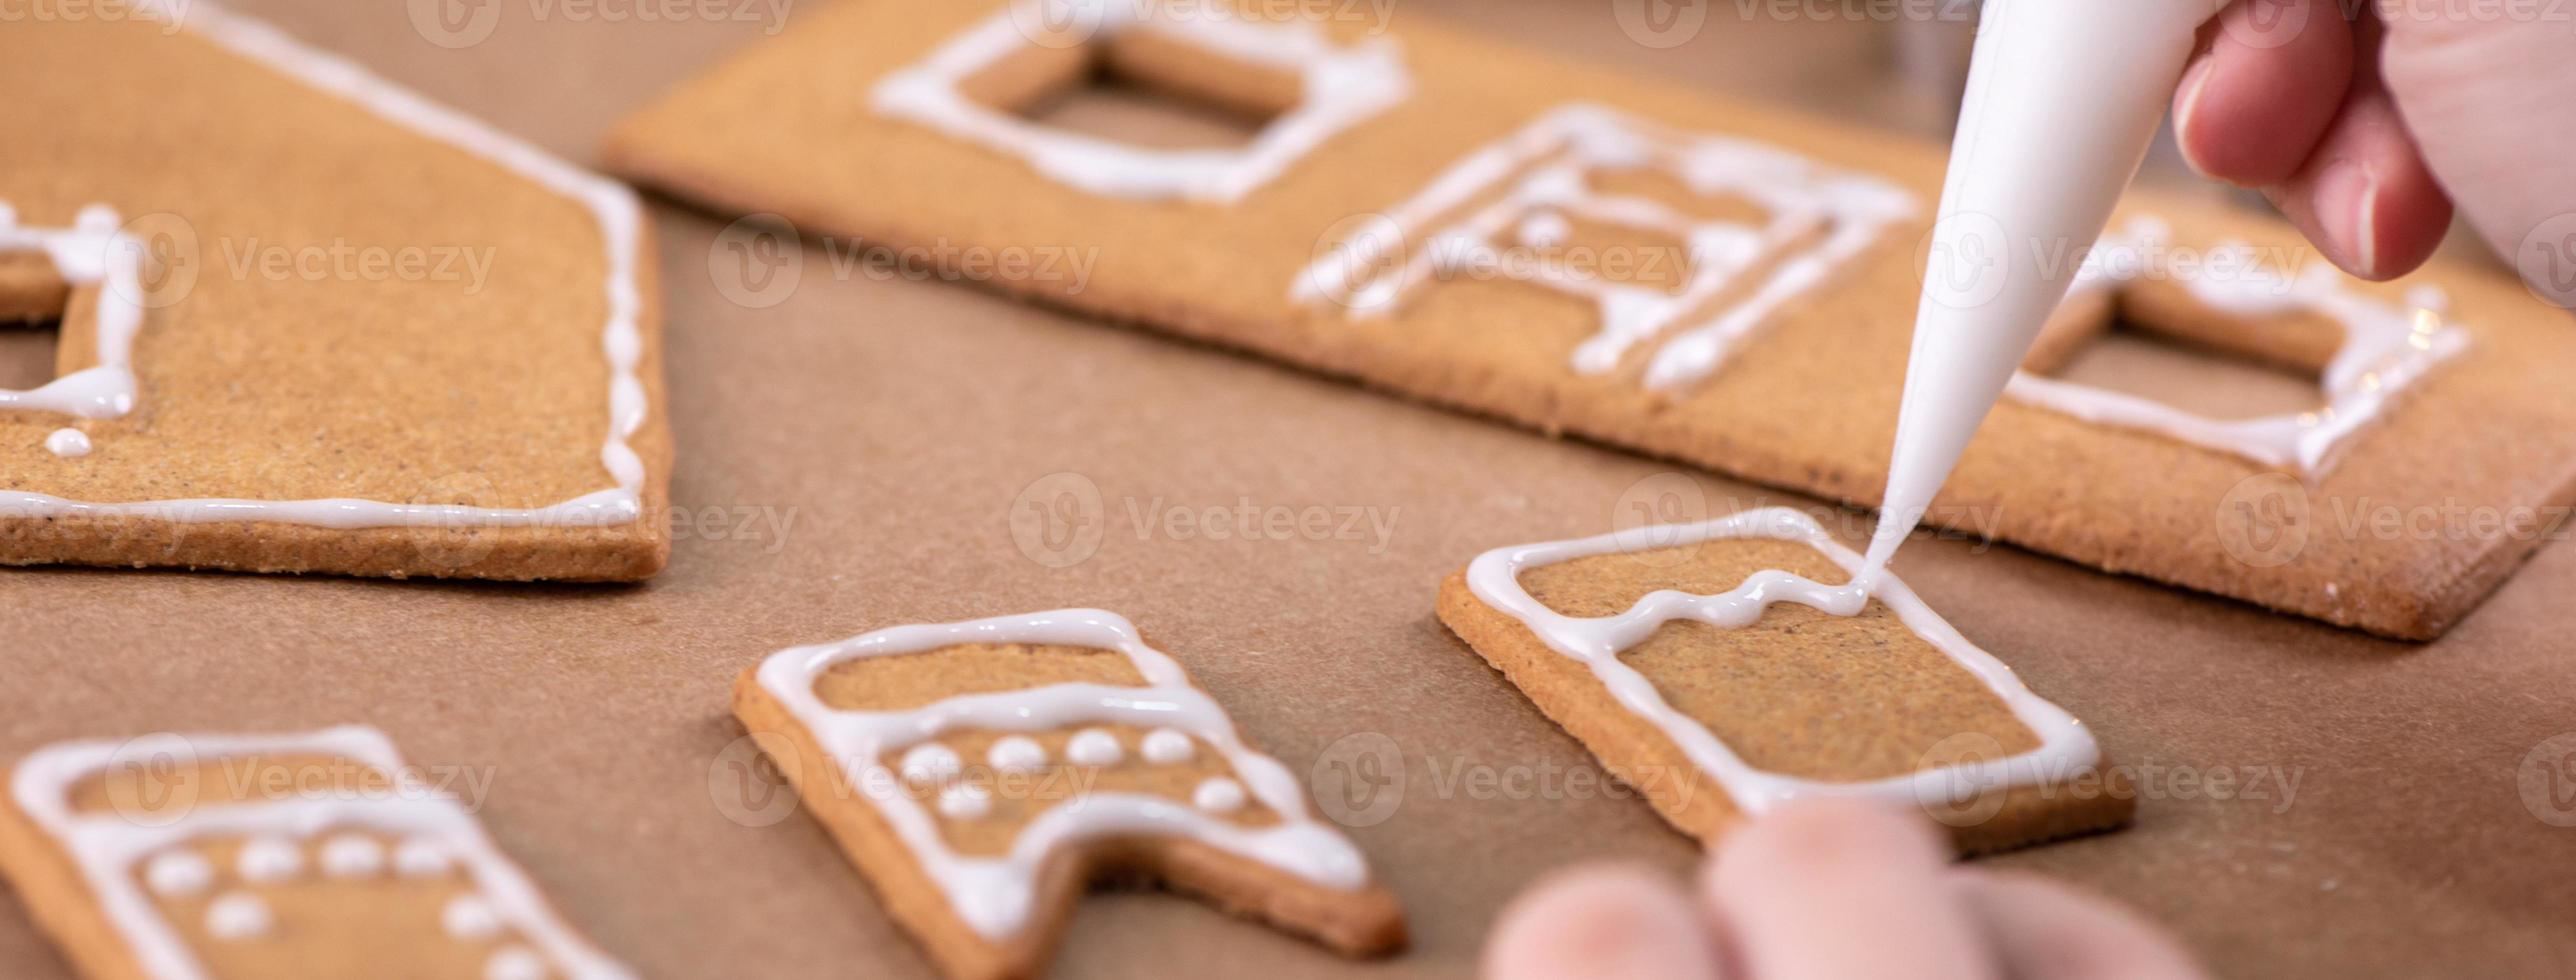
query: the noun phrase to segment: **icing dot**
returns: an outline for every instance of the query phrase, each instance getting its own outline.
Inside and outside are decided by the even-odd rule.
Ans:
[[[1105,766],[1115,764],[1123,758],[1124,750],[1115,736],[1106,730],[1094,728],[1079,731],[1067,743],[1067,756],[1073,762],[1088,766]]]
[[[927,743],[911,749],[900,762],[901,774],[904,779],[915,784],[932,784],[954,779],[962,770],[962,762],[954,751],[941,744]]]
[[[524,947],[512,946],[497,951],[486,961],[484,973],[485,980],[541,980],[547,972],[546,964],[534,952]]]
[[[462,940],[481,940],[491,938],[500,932],[502,924],[498,914],[487,900],[476,894],[463,894],[451,899],[442,909],[441,926],[449,936]]]
[[[991,798],[989,793],[981,787],[971,784],[958,784],[947,787],[940,792],[937,805],[941,814],[952,819],[963,820],[980,819],[991,812]]]
[[[155,855],[145,868],[146,885],[155,893],[167,897],[191,897],[201,893],[211,885],[214,873],[210,862],[194,851],[174,850]]]
[[[415,838],[404,842],[395,849],[392,860],[397,873],[403,876],[416,878],[443,875],[451,869],[454,860],[443,845],[431,840]]]
[[[1187,734],[1171,728],[1158,728],[1148,733],[1141,742],[1140,748],[1142,756],[1149,762],[1160,765],[1174,764],[1190,760],[1195,752],[1193,741]]]
[[[258,896],[244,892],[231,892],[218,897],[208,907],[205,922],[206,931],[217,939],[240,940],[258,937],[268,932],[273,924],[270,910]]]
[[[48,435],[44,443],[46,449],[58,457],[75,458],[89,454],[92,448],[91,442],[84,432],[73,428],[62,428],[54,431]]]
[[[350,834],[336,837],[326,842],[320,850],[319,863],[324,873],[332,877],[349,878],[373,876],[383,869],[385,861],[384,849],[378,840],[364,835]]]
[[[1241,784],[1230,778],[1214,777],[1200,783],[1193,792],[1192,801],[1195,806],[1204,811],[1217,814],[1228,814],[1240,809],[1245,804],[1245,792]]]
[[[292,841],[270,837],[253,840],[244,845],[235,859],[236,872],[246,881],[263,884],[288,880],[301,872],[304,860],[301,848]]]
[[[1033,739],[1019,736],[1009,736],[995,742],[987,752],[987,761],[992,767],[1000,771],[1017,773],[1030,772],[1044,767],[1048,760],[1046,750]]]

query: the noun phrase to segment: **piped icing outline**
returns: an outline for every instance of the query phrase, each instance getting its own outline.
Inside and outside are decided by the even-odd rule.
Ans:
[[[208,975],[139,884],[134,869],[148,858],[200,837],[213,835],[312,838],[355,826],[436,843],[508,925],[542,950],[552,965],[574,980],[625,980],[633,975],[565,926],[516,864],[498,850],[469,811],[405,767],[400,753],[382,732],[369,726],[342,726],[301,733],[266,735],[149,735],[128,741],[82,740],[45,746],[15,765],[9,784],[15,805],[71,859],[95,901],[148,975],[165,980],[192,980]],[[128,754],[165,752],[193,759],[317,757],[343,759],[366,766],[393,780],[390,789],[335,797],[199,805],[171,822],[152,825],[115,813],[84,815],[73,812],[68,793],[82,781],[105,772]]]
[[[767,656],[757,669],[757,683],[804,727],[861,797],[870,800],[968,927],[989,940],[1004,939],[1029,925],[1037,876],[1047,858],[1065,845],[1101,836],[1178,835],[1326,887],[1355,892],[1370,882],[1364,856],[1351,842],[1307,813],[1302,784],[1280,762],[1243,744],[1223,707],[1190,683],[1178,662],[1144,642],[1133,624],[1118,614],[1098,609],[1067,609],[954,623],[895,626],[832,643],[788,648]],[[1004,857],[969,857],[950,850],[932,817],[881,762],[889,753],[926,742],[953,728],[1033,733],[1101,722],[1183,730],[1223,756],[1251,797],[1281,819],[1270,827],[1243,827],[1202,812],[1186,802],[1140,793],[1094,792],[1051,808],[1023,827]],[[961,644],[1077,645],[1123,653],[1148,684],[1142,687],[1071,683],[948,698],[907,711],[837,711],[823,704],[813,686],[832,665],[859,658],[913,654]]]
[[[1802,512],[1766,507],[1694,524],[1625,530],[1581,539],[1499,548],[1473,559],[1465,576],[1471,592],[1488,606],[1515,618],[1557,652],[1583,663],[1622,706],[1660,729],[1699,770],[1716,780],[1743,813],[1754,816],[1795,798],[1858,797],[1911,806],[1954,803],[1962,786],[1989,791],[2060,781],[2099,764],[2099,748],[2088,729],[2070,713],[2033,693],[2003,663],[1968,641],[1893,575],[1882,572],[1870,585],[1827,586],[1780,570],[1759,570],[1730,592],[1705,596],[1664,589],[1644,596],[1625,612],[1609,617],[1573,617],[1558,613],[1526,592],[1519,575],[1529,569],[1590,557],[1695,545],[1709,541],[1753,537],[1805,544],[1857,578],[1866,563]],[[1858,782],[1824,782],[1759,770],[1744,761],[1708,728],[1669,705],[1648,677],[1621,661],[1619,653],[1646,639],[1668,621],[1693,620],[1728,629],[1750,625],[1774,602],[1794,602],[1837,616],[1856,616],[1872,598],[1887,606],[1909,629],[1984,683],[2041,742],[2021,754]]]
[[[1413,84],[1395,42],[1374,37],[1349,45],[1337,44],[1313,21],[1266,22],[1248,19],[1218,4],[1200,4],[1187,16],[1163,15],[1161,0],[1014,0],[913,63],[883,76],[870,90],[869,103],[878,114],[918,124],[956,139],[1020,158],[1043,176],[1092,194],[1135,199],[1231,204],[1269,183],[1323,143],[1410,97]],[[1079,43],[1091,43],[1127,30],[1152,31],[1238,61],[1298,72],[1305,96],[1297,107],[1271,121],[1250,143],[1233,149],[1165,149],[1124,144],[1046,126],[974,100],[960,89],[966,80],[1037,42],[1029,25],[1067,24],[1086,32]]]
[[[1733,348],[1791,302],[1823,285],[1833,273],[1877,243],[1887,229],[1918,214],[1921,202],[1910,190],[1870,174],[1833,169],[1776,146],[1738,138],[1680,131],[1593,103],[1571,102],[1550,109],[1516,131],[1468,154],[1410,197],[1300,270],[1289,288],[1291,301],[1310,307],[1340,306],[1352,318],[1386,317],[1456,257],[1493,249],[1507,233],[1529,242],[1529,218],[1570,214],[1589,221],[1666,234],[1688,244],[1691,276],[1680,293],[1575,274],[1556,263],[1542,261],[1524,282],[1595,301],[1600,326],[1571,356],[1572,369],[1591,376],[1613,372],[1630,349],[1666,336],[1645,368],[1645,384],[1660,391],[1687,387],[1715,374]],[[1650,167],[1679,180],[1701,196],[1734,195],[1753,201],[1772,213],[1767,226],[1696,218],[1651,197],[1599,193],[1587,185],[1589,172]],[[1747,296],[1711,310],[1709,305],[1765,262],[1771,266]],[[1427,234],[1409,255],[1404,250],[1420,231],[1506,186],[1500,196]],[[1403,264],[1385,273],[1377,263],[1400,255]]]
[[[19,226],[14,210],[0,203],[0,253],[43,253],[71,289],[96,289],[96,342],[99,363],[57,378],[31,390],[0,389],[0,411],[46,411],[88,419],[121,418],[135,407],[137,382],[129,366],[132,342],[143,321],[141,278],[143,248],[119,230],[121,223],[114,209],[96,203],[82,208],[69,229]],[[56,450],[56,455],[79,455]]]
[[[228,52],[318,91],[340,97],[397,126],[482,159],[584,207],[598,223],[608,259],[605,289],[608,311],[601,346],[610,367],[608,435],[599,455],[615,486],[538,508],[494,508],[333,498],[285,501],[235,498],[199,498],[113,503],[84,502],[24,491],[0,491],[0,517],[148,518],[179,523],[270,521],[344,529],[415,526],[538,526],[599,527],[632,524],[644,516],[640,492],[648,469],[629,441],[650,415],[650,400],[638,371],[645,347],[638,322],[644,304],[637,277],[642,208],[631,190],[616,181],[589,173],[508,134],[373,75],[352,61],[304,45],[271,26],[207,0],[143,0],[133,9],[194,33]],[[122,407],[109,417],[125,414],[136,397],[126,359],[136,327],[105,319],[113,288],[101,290],[100,369],[114,365],[127,382]],[[55,256],[56,269],[68,279],[88,269],[86,255]],[[130,238],[119,236],[130,255],[141,255]],[[122,299],[139,302],[139,281]],[[54,385],[90,373],[86,370],[55,380]]]
[[[2385,410],[2400,393],[2470,345],[2468,332],[2447,322],[2448,293],[2434,285],[2410,289],[2403,307],[2350,289],[2350,279],[2325,262],[2310,262],[2293,278],[2243,260],[2241,275],[2174,277],[2198,304],[2246,319],[2302,312],[2321,315],[2343,326],[2347,339],[2321,374],[2319,387],[2326,403],[2316,411],[2234,420],[2211,419],[2146,398],[2020,371],[2008,383],[2005,394],[2013,400],[2095,424],[2140,430],[2314,477],[2328,471],[2336,450]],[[2070,300],[2167,273],[2149,257],[2164,252],[2172,231],[2160,218],[2142,217],[2103,238],[2089,254],[2070,289]],[[2227,241],[2211,251],[2248,256],[2249,246]]]

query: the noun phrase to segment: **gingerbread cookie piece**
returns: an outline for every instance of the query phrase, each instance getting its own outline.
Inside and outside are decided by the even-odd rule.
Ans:
[[[1141,875],[1355,956],[1388,952],[1403,943],[1403,920],[1392,894],[1371,882],[1363,856],[1350,841],[1308,813],[1303,786],[1286,767],[1243,742],[1223,708],[1116,613],[1077,609],[939,625],[899,626],[832,644],[786,649],[745,671],[735,686],[735,713],[879,893],[886,907],[951,978],[1019,977],[1039,974],[1086,884],[1111,875]]]
[[[660,401],[658,304],[640,206],[630,191],[214,4],[138,2],[105,4],[99,17],[30,20],[0,28],[0,126],[15,135],[0,146],[0,320],[60,324],[54,378],[23,390],[0,390],[0,564],[68,563],[506,579],[640,580],[665,564],[669,441]]]
[[[297,735],[253,736],[158,735],[51,745],[22,760],[8,772],[9,797],[0,811],[0,866],[42,926],[83,974],[98,978],[288,978],[389,975],[526,980],[617,980],[631,975],[564,924],[520,868],[497,850],[467,809],[409,767],[380,731],[345,726]]]
[[[1277,23],[1218,4],[1011,0],[936,5],[859,0],[820,10],[622,123],[607,149],[614,167],[729,210],[773,212],[811,230],[962,257],[1064,249],[1099,256],[1079,281],[1038,269],[983,281],[1023,296],[1228,346],[1550,432],[1578,435],[1841,501],[1872,505],[1884,486],[1928,231],[1945,161],[1941,147],[1717,100],[1453,33],[1409,17],[1402,32],[1359,18]],[[2527,556],[2576,489],[2576,398],[2549,367],[2576,359],[2576,332],[2511,281],[2447,264],[2388,287],[2338,278],[2280,222],[2141,193],[2125,218],[2157,218],[2165,234],[2110,244],[2138,261],[2088,280],[2044,361],[2072,357],[2118,315],[2163,335],[2317,376],[2313,404],[2252,419],[2213,418],[2035,370],[1990,417],[1930,519],[2078,561],[2394,636],[2428,639],[2455,623]],[[1049,94],[1101,77],[1266,120],[1239,149],[1173,150],[1050,125]],[[2079,268],[2091,243],[2039,243],[2038,268]],[[960,276],[994,277],[995,263],[958,261]]]
[[[1636,787],[1673,826],[1711,843],[1737,820],[1799,796],[1858,796],[1921,809],[1945,824],[1963,851],[1980,852],[2117,827],[2130,819],[2134,794],[2079,720],[2027,689],[2002,662],[1969,642],[1891,575],[1864,593],[1848,581],[1863,562],[1804,514],[1775,507],[1696,524],[1643,527],[1588,539],[1497,549],[1447,579],[1438,600],[1441,620],[1594,753],[1609,772]]]

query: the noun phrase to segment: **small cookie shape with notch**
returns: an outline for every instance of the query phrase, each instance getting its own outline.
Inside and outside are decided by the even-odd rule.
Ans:
[[[1360,850],[1309,812],[1302,785],[1286,767],[1245,743],[1222,707],[1120,615],[1075,609],[947,624],[890,627],[835,643],[780,650],[743,674],[735,687],[734,712],[877,891],[891,914],[951,978],[1024,977],[1041,972],[1085,885],[1108,876],[1138,875],[1357,957],[1393,951],[1404,942],[1403,917],[1392,894],[1373,882]]]
[[[381,731],[356,726],[285,735],[175,735],[62,743],[39,749],[7,772],[8,797],[0,807],[0,870],[74,965],[87,977],[173,980],[381,975],[483,977],[493,980],[622,980],[632,975],[565,924],[521,869],[497,849],[465,806],[411,769]]]

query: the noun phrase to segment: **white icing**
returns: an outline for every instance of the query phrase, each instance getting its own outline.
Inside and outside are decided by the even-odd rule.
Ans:
[[[14,804],[78,869],[101,913],[129,948],[143,974],[167,980],[196,980],[208,974],[132,876],[137,862],[204,838],[299,841],[342,830],[361,829],[406,839],[431,841],[465,868],[474,887],[512,929],[535,944],[557,968],[573,980],[611,980],[631,975],[561,924],[525,875],[498,851],[465,807],[422,781],[381,733],[371,728],[352,726],[291,735],[153,735],[127,741],[99,740],[60,743],[42,748],[17,765],[8,778]],[[127,759],[165,757],[187,759],[318,757],[346,759],[388,776],[390,789],[196,807],[171,822],[149,823],[115,813],[80,813],[70,805],[71,789]]]
[[[962,771],[962,762],[954,751],[939,743],[924,743],[909,750],[900,762],[902,775],[906,781],[920,785],[934,785],[955,779]]]
[[[1713,374],[1729,351],[1788,303],[1816,289],[1919,208],[1914,196],[1898,185],[1862,174],[1832,170],[1774,146],[1711,135],[1679,132],[1598,105],[1570,102],[1457,162],[1417,194],[1301,270],[1291,288],[1291,299],[1310,306],[1342,305],[1356,317],[1386,316],[1427,283],[1460,267],[1468,256],[1495,255],[1506,232],[1534,247],[1551,247],[1571,232],[1568,218],[1662,234],[1685,243],[1689,274],[1678,290],[1605,280],[1552,258],[1501,264],[1500,271],[1541,287],[1594,301],[1599,329],[1572,353],[1573,369],[1586,374],[1611,373],[1636,345],[1670,334],[1648,363],[1644,382],[1658,390],[1686,386]],[[1665,173],[1701,196],[1736,196],[1765,208],[1770,220],[1760,226],[1695,217],[1653,198],[1596,192],[1589,181],[1595,173],[1641,169]],[[1379,263],[1396,255],[1404,260],[1389,270]],[[1403,249],[1416,238],[1424,244],[1408,256]]]
[[[215,877],[212,863],[195,851],[182,848],[163,852],[152,857],[145,868],[146,884],[154,894],[167,898],[187,898],[201,894],[210,887]]]
[[[45,448],[56,456],[64,458],[76,458],[88,455],[92,450],[92,445],[87,435],[78,429],[66,427],[58,429],[49,434],[44,443]]]
[[[537,954],[525,948],[513,946],[497,951],[487,960],[484,975],[487,980],[541,980],[546,976],[547,970],[545,963]]]
[[[1412,83],[1395,44],[1385,37],[1338,45],[1313,21],[1266,22],[1242,18],[1220,5],[1201,5],[1186,16],[1160,16],[1160,4],[1146,0],[1015,0],[1022,9],[1001,9],[940,46],[919,63],[885,75],[870,92],[875,111],[939,131],[946,136],[1021,158],[1049,178],[1093,194],[1154,200],[1231,203],[1270,182],[1322,143],[1409,97]],[[1305,98],[1241,148],[1183,149],[1136,146],[1049,127],[970,98],[960,88],[966,80],[1038,44],[1026,23],[1068,23],[1068,17],[1032,13],[1042,4],[1068,8],[1072,22],[1096,26],[1089,37],[1102,40],[1126,31],[1150,31],[1242,63],[1298,73]]]
[[[1177,835],[1328,887],[1357,890],[1369,880],[1363,858],[1345,837],[1307,815],[1301,783],[1280,763],[1243,745],[1222,707],[1188,682],[1178,663],[1143,642],[1130,622],[1112,612],[1076,609],[938,625],[898,626],[830,644],[786,649],[768,657],[757,671],[758,682],[800,721],[884,817],[966,924],[985,938],[1006,938],[1029,923],[1038,871],[1055,850],[1072,842],[1111,837]],[[888,752],[961,728],[1026,734],[1083,724],[1165,726],[1189,733],[1226,759],[1249,793],[1281,818],[1279,824],[1258,828],[1238,826],[1162,796],[1101,790],[1047,810],[1026,825],[1004,856],[963,856],[948,848],[931,816],[880,762]],[[1127,657],[1147,683],[1142,687],[1074,683],[954,697],[907,711],[869,712],[832,710],[813,691],[817,677],[835,664],[858,658],[903,655],[968,643],[1057,644],[1115,650]]]
[[[1042,768],[1049,762],[1045,748],[1034,740],[1023,736],[1008,736],[995,742],[987,752],[987,762],[993,769],[1006,773],[1029,773]]]
[[[260,897],[246,892],[229,892],[218,897],[208,905],[205,918],[205,930],[218,940],[237,941],[266,936],[274,926],[272,912]]]
[[[2446,323],[2447,295],[2435,287],[2418,287],[2399,304],[2359,292],[2350,279],[2324,262],[2311,262],[2294,278],[2257,266],[2251,248],[2230,242],[2210,251],[2201,274],[2175,278],[2196,302],[2227,315],[2250,319],[2306,312],[2341,325],[2347,339],[2321,374],[2322,407],[2314,411],[2236,420],[2211,419],[2144,398],[2025,372],[2016,373],[2006,388],[2007,397],[2092,423],[2137,429],[2309,475],[2323,473],[2342,442],[2385,411],[2392,400],[2434,367],[2468,347],[2468,332]],[[2106,235],[2079,272],[2069,297],[2098,293],[2147,278],[2172,275],[2155,257],[2169,253],[2169,230],[2160,220],[2140,219],[2123,232]]]
[[[1075,734],[1067,743],[1067,755],[1070,760],[1081,765],[1096,767],[1114,765],[1123,759],[1125,751],[1113,733],[1100,729],[1087,729]]]
[[[337,878],[361,878],[374,876],[383,870],[385,862],[384,850],[380,842],[372,837],[361,834],[347,834],[334,837],[325,842],[319,852],[319,863],[324,875]]]
[[[1188,734],[1169,728],[1158,728],[1147,733],[1140,746],[1140,753],[1145,760],[1156,765],[1170,765],[1188,761],[1195,755],[1194,744]]]
[[[1193,791],[1192,802],[1199,810],[1221,815],[1234,813],[1242,808],[1246,801],[1246,795],[1241,784],[1232,779],[1223,777],[1213,777],[1200,783]]]
[[[1529,569],[1592,556],[1629,552],[1650,538],[1656,547],[1691,546],[1707,541],[1751,537],[1803,543],[1856,576],[1864,560],[1832,539],[1814,520],[1793,510],[1771,507],[1696,524],[1661,527],[1652,536],[1619,531],[1591,538],[1496,549],[1474,559],[1466,575],[1471,590],[1482,602],[1519,620],[1553,649],[1588,666],[1594,676],[1624,708],[1658,727],[1697,768],[1716,780],[1743,811],[1756,815],[1793,798],[1838,796],[1867,797],[1908,805],[1950,799],[1962,784],[1987,789],[2038,784],[2069,777],[2100,761],[2094,740],[2078,720],[2025,688],[2008,667],[1966,640],[1892,575],[1882,575],[1865,593],[1858,585],[1828,586],[1778,570],[1758,571],[1729,593],[1699,596],[1665,589],[1648,594],[1624,613],[1591,619],[1559,614],[1527,593],[1519,577]],[[1751,625],[1774,602],[1794,602],[1837,616],[1857,615],[1872,597],[1886,605],[1907,627],[1982,682],[2040,739],[2040,746],[2024,754],[1983,761],[1969,768],[1943,767],[1863,782],[1821,782],[1760,770],[1746,763],[1708,728],[1673,707],[1644,675],[1618,656],[1673,620],[1694,620],[1729,629]]]
[[[390,122],[485,160],[585,208],[599,227],[608,269],[603,286],[607,309],[601,344],[610,369],[607,390],[608,432],[599,457],[615,485],[540,508],[499,508],[409,504],[340,498],[304,500],[192,499],[115,503],[82,502],[30,492],[0,491],[0,516],[43,518],[150,519],[182,523],[270,521],[346,529],[398,526],[616,526],[640,520],[645,465],[630,443],[651,410],[638,370],[644,347],[638,321],[644,303],[638,280],[641,209],[633,193],[620,183],[588,173],[509,135],[385,81],[345,59],[303,45],[278,30],[206,0],[188,0],[182,18],[160,3],[137,6],[237,55],[310,87],[338,96]],[[84,212],[77,238],[58,252],[45,244],[62,275],[106,282],[100,298],[99,367],[65,376],[37,391],[73,384],[36,402],[34,393],[0,393],[0,407],[53,408],[91,417],[115,417],[129,410],[135,397],[128,350],[141,313],[116,304],[140,297],[140,287],[120,288],[135,268],[111,262],[119,251],[138,261],[143,251],[129,240],[117,247],[113,212],[95,208]],[[0,228],[0,249],[5,247],[15,232]]]
[[[941,815],[956,820],[973,820],[985,817],[992,811],[992,801],[989,792],[979,786],[971,784],[957,784],[941,789],[937,802],[937,808]]]
[[[261,837],[248,842],[237,852],[235,872],[244,880],[256,884],[271,884],[290,880],[301,873],[305,861],[302,847],[294,841],[275,837]]]
[[[454,858],[439,842],[428,839],[408,839],[397,845],[393,855],[393,865],[398,875],[411,878],[424,878],[444,875],[453,868]]]
[[[494,937],[502,931],[503,922],[490,903],[476,894],[460,894],[451,899],[441,910],[441,926],[444,932],[452,938],[468,941],[479,941]]]
[[[81,211],[71,229],[43,229],[17,226],[14,211],[0,221],[0,252],[43,252],[51,262],[58,276],[72,288],[95,290],[97,364],[63,376],[32,390],[0,389],[0,410],[19,409],[52,412],[93,419],[119,418],[131,412],[137,400],[137,383],[129,365],[132,342],[143,321],[142,245],[119,230],[120,222],[113,210],[93,204]],[[87,451],[85,437],[78,452],[65,453],[51,437],[46,444],[59,455],[79,455]]]

